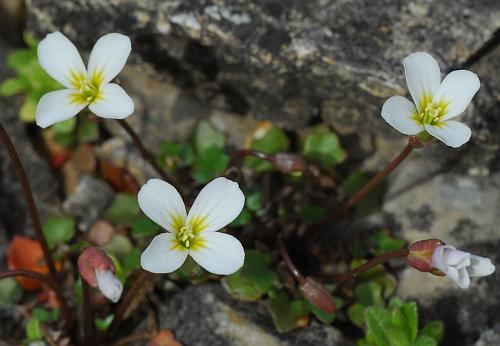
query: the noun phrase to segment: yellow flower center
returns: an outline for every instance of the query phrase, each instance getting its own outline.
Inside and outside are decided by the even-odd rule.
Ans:
[[[74,87],[78,91],[71,95],[73,103],[92,103],[96,101],[101,98],[100,86],[103,80],[103,73],[93,73],[91,78],[89,80],[83,73],[71,73],[71,81]]]
[[[422,103],[420,109],[421,111],[414,114],[413,117],[415,121],[421,125],[427,124],[430,125],[438,125],[441,123],[441,119],[446,113],[447,104],[443,102],[434,103],[427,98]]]
[[[180,228],[180,230],[176,233],[176,237],[179,243],[186,248],[189,249],[192,244],[192,243],[196,237],[196,235],[193,230],[193,227],[190,225],[185,225]]]

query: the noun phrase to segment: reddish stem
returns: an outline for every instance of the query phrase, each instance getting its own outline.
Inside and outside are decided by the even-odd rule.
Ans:
[[[334,278],[334,283],[338,285],[346,281],[354,278],[379,264],[383,263],[391,259],[401,257],[407,257],[409,253],[409,249],[402,249],[384,254],[376,257],[365,263],[353,270],[344,274],[338,276]]]
[[[292,274],[298,282],[300,285],[304,285],[306,283],[306,279],[305,278],[297,268],[294,264],[290,257],[286,248],[282,240],[278,238],[278,248],[279,252],[285,263],[288,269]]]
[[[83,300],[83,344],[88,345],[93,344],[95,341],[94,323],[90,294],[90,288],[89,286],[83,277],[81,277],[82,290]]]
[[[323,224],[328,223],[343,215],[351,209],[358,203],[386,177],[396,169],[409,155],[413,150],[422,147],[421,142],[414,136],[410,136],[407,144],[399,154],[381,171],[369,181],[356,193],[346,201],[332,214],[320,223]]]
[[[238,161],[246,157],[251,156],[273,163],[273,156],[256,150],[254,149],[241,149],[243,150],[239,150],[232,154],[225,173],[226,177],[236,165]]]
[[[129,290],[127,292],[121,302],[118,306],[112,322],[110,326],[106,332],[105,337],[107,339],[112,336],[124,318],[127,311],[130,305],[134,300],[136,296],[143,286],[144,282],[149,278],[151,274],[143,270],[139,274],[132,283]]]
[[[129,124],[125,120],[121,119],[117,119],[118,122],[123,129],[127,132],[145,160],[150,163],[155,170],[161,177],[165,181],[175,186],[175,182],[159,165],[154,157],[146,148],[137,134]]]
[[[59,286],[49,277],[33,271],[21,269],[11,270],[3,272],[0,272],[0,279],[22,276],[30,278],[41,282],[45,284],[51,288],[55,293],[58,300],[60,304],[62,316],[67,326],[71,326],[72,320],[70,311],[67,305],[66,306],[66,301],[59,290]]]

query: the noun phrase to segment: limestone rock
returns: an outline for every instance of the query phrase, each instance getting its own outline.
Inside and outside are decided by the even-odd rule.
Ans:
[[[228,346],[232,345],[245,346],[315,346],[320,345],[343,346],[352,345],[334,327],[315,324],[289,333],[279,334],[276,331],[269,314],[261,304],[239,302],[230,297],[219,284],[205,284],[197,286],[191,286],[171,297],[166,303],[159,306],[159,320],[161,328],[174,330],[176,339],[183,344],[193,346]]]

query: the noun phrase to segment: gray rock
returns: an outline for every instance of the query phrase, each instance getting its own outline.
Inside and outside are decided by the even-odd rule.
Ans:
[[[233,345],[244,346],[248,345],[271,346],[308,346],[327,345],[336,346],[352,344],[341,336],[340,332],[333,327],[314,324],[308,327],[285,334],[278,334],[275,329],[270,316],[262,304],[239,302],[230,297],[219,284],[205,284],[197,286],[191,286],[168,299],[166,303],[159,306],[159,320],[161,328],[173,329],[176,338],[184,345],[195,346],[226,346]]]
[[[496,329],[489,329],[482,333],[480,337],[473,346],[495,346],[500,345],[500,334],[498,328]]]
[[[107,206],[111,203],[114,196],[114,192],[110,186],[102,180],[86,175],[81,178],[75,189],[66,199],[63,203],[63,209],[69,214],[74,216],[77,221],[77,226],[80,231],[87,232],[90,228],[90,227],[104,211]]]
[[[36,150],[30,137],[26,132],[25,125],[19,120],[18,115],[22,99],[17,97],[0,97],[0,121],[7,131],[13,142],[22,163],[26,171],[42,222],[50,215],[60,212],[58,192],[60,185],[41,153]],[[29,217],[19,181],[5,148],[1,144],[0,149],[0,196],[0,233],[1,247],[6,246],[8,241],[14,234],[27,234],[31,226],[31,221]],[[0,39],[0,81],[12,76],[12,71],[6,67],[6,60],[11,49]]]
[[[77,0],[72,2],[29,0],[28,5],[28,27],[40,36],[50,31],[62,30],[82,47],[90,47],[101,34],[118,31],[131,35],[134,41],[134,51],[156,66],[158,71],[167,71],[179,86],[192,90],[202,99],[244,114],[248,111],[287,127],[303,126],[318,114],[331,123],[347,125],[373,133],[388,130],[379,117],[380,106],[386,97],[406,92],[401,62],[402,58],[412,51],[428,50],[439,60],[444,71],[473,60],[476,54],[493,36],[500,26],[500,3],[495,0],[452,0],[432,1],[414,0],[394,1],[324,0],[279,2],[258,0],[248,1],[210,0],[171,1],[167,2],[148,0],[139,2],[130,0],[117,2]]]

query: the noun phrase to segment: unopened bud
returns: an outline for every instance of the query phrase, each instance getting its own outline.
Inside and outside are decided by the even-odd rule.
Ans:
[[[307,164],[305,160],[300,156],[295,154],[289,153],[278,153],[273,156],[272,161],[277,169],[278,169],[282,172],[286,173],[305,172],[307,169]]]
[[[304,281],[300,284],[300,288],[306,300],[313,305],[319,309],[328,313],[335,313],[336,309],[335,303],[333,298],[329,291],[322,285],[313,279],[308,277],[306,277]]]
[[[78,258],[77,262],[81,277],[92,287],[98,287],[102,294],[113,302],[117,302],[122,294],[123,287],[119,280],[115,276],[115,265],[109,256],[103,251],[94,247],[89,247],[84,249]]]
[[[422,272],[429,272],[435,275],[444,276],[445,274],[435,267],[432,260],[436,248],[445,244],[444,242],[438,239],[428,239],[415,242],[409,248],[409,253],[407,257],[407,261],[409,265],[418,270]]]

